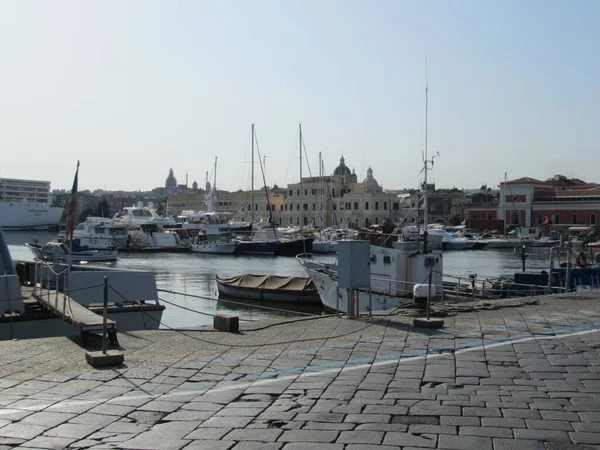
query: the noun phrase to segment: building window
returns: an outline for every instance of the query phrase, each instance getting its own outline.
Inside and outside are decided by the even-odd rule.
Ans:
[[[572,224],[577,224],[577,216],[578,215],[574,214],[572,216]]]
[[[395,202],[393,204],[393,209],[394,211],[398,211],[399,209],[399,205],[400,207],[399,203]]]
[[[316,204],[313,203],[312,206],[312,210],[315,211],[316,209]]]
[[[359,208],[359,204],[358,202],[354,202],[354,210],[358,210]]]
[[[308,191],[306,188],[304,191],[304,195],[308,195]]]
[[[300,220],[298,216],[297,221],[297,225],[299,225],[300,224]]]
[[[285,211],[288,211],[288,206],[286,203],[285,207]]]
[[[477,218],[475,214],[472,214],[472,219],[475,220],[477,219],[475,218]]]
[[[365,202],[365,210],[369,210],[369,202]]]
[[[375,210],[379,210],[379,202],[375,202]]]
[[[308,223],[308,218],[306,217],[304,217],[303,222],[304,225],[307,225]]]
[[[387,202],[384,202],[383,205],[383,209],[386,210],[387,210]]]
[[[283,205],[280,205],[280,211],[283,211],[284,209]]]
[[[538,215],[538,219],[537,222],[538,224],[542,224],[542,215]]]
[[[519,225],[519,215],[516,211],[511,214],[511,224],[514,225]]]
[[[375,224],[379,224],[379,222],[378,217],[375,217]]]
[[[554,216],[554,222],[555,224],[559,224],[560,223],[559,216],[558,214]]]
[[[306,204],[303,204],[303,210],[306,211],[308,210],[308,204],[304,203]]]
[[[293,190],[290,189],[289,191],[289,195],[290,197],[293,196]]]
[[[492,220],[492,214],[488,214],[488,220]]]
[[[335,188],[332,188],[332,197],[335,197]]]
[[[596,225],[596,216],[593,214],[592,213],[590,220],[591,225]]]
[[[300,189],[297,189],[297,195],[300,196]]]
[[[255,205],[255,211],[258,211],[258,206],[260,205],[256,204]]]
[[[291,217],[290,216],[289,221],[290,225],[294,224],[293,223],[293,221]]]

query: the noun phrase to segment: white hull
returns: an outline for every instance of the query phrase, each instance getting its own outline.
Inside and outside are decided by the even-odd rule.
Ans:
[[[337,241],[327,241],[315,240],[312,245],[312,249],[313,253],[322,254],[337,253]]]
[[[234,242],[206,242],[199,244],[194,244],[190,247],[192,251],[197,253],[214,254],[233,254],[236,248],[237,244]]]
[[[0,201],[0,228],[7,230],[16,230],[39,229],[57,227],[63,214],[63,208],[59,207],[53,207],[46,204],[23,202],[10,202]]]
[[[317,288],[319,293],[323,307],[331,311],[337,311],[346,314],[348,310],[348,298],[346,289],[338,289],[338,285],[330,276],[325,273],[311,269],[305,266],[305,270]],[[391,309],[407,301],[407,299],[389,295],[376,293],[370,294],[361,290],[359,293],[359,312],[387,310]]]

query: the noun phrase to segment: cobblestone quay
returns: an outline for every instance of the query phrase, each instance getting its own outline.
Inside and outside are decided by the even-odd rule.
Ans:
[[[414,329],[408,316],[397,314],[352,320],[332,316],[261,326],[245,322],[239,334],[203,330],[134,332],[119,335],[125,354],[125,365],[117,368],[94,369],[85,362],[85,350],[77,342],[64,338],[0,342],[0,448],[63,449],[231,449],[240,450],[303,449],[342,450],[439,448],[488,450],[523,449],[575,449],[600,448],[600,293],[587,292],[535,298],[537,304],[520,305],[507,301],[498,309],[482,305],[447,316],[443,330]]]

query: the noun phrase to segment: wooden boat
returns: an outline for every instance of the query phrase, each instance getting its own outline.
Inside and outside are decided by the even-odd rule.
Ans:
[[[321,302],[319,294],[315,286],[309,278],[301,277],[288,277],[272,275],[258,275],[246,274],[227,278],[216,278],[219,293],[226,296],[239,298],[249,300],[254,300],[278,302],[319,303]]]

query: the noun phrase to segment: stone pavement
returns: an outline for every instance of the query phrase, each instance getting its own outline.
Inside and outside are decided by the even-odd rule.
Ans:
[[[491,450],[520,449],[573,449],[600,448],[600,293],[581,293],[539,298],[539,304],[497,309],[476,308],[446,317],[446,327],[440,330],[413,329],[407,316],[393,315],[357,320],[329,317],[295,321],[232,334],[210,331],[146,331],[119,335],[127,363],[119,368],[96,370],[86,364],[83,350],[76,342],[63,338],[0,342],[0,448],[72,449],[228,449],[243,450],[300,449],[345,450],[434,448]]]

